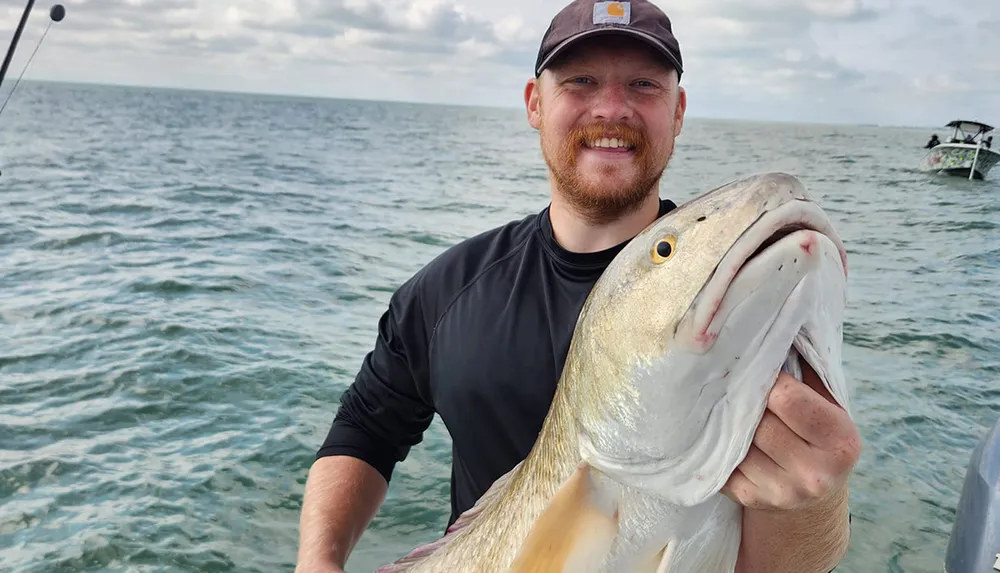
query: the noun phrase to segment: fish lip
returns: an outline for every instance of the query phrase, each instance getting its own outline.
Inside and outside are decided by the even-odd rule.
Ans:
[[[708,352],[715,340],[715,333],[711,332],[712,323],[716,313],[721,306],[726,293],[736,276],[747,263],[782,238],[797,231],[808,230],[822,234],[831,240],[838,249],[845,279],[848,275],[846,246],[828,217],[816,203],[807,198],[796,197],[771,210],[763,211],[731,245],[680,320],[675,330],[675,339],[689,350],[699,353]]]

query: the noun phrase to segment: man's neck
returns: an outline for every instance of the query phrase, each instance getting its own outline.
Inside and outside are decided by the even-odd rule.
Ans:
[[[554,194],[549,212],[553,233],[557,242],[565,249],[571,252],[584,253],[601,251],[610,248],[634,237],[656,219],[659,213],[660,203],[658,193],[650,193],[640,208],[618,219],[606,223],[596,224],[592,223],[559,195]]]

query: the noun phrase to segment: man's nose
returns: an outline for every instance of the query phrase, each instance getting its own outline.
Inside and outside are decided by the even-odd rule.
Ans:
[[[611,122],[625,121],[631,119],[633,112],[632,106],[626,86],[613,83],[606,83],[595,93],[592,109],[592,116],[596,119]]]

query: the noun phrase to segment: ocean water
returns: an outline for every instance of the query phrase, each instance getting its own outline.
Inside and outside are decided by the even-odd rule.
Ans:
[[[330,424],[340,396],[375,339],[376,322],[394,288],[439,252],[470,235],[545,207],[548,181],[535,136],[519,111],[102,87],[22,83],[0,124],[0,570],[21,572],[102,571],[292,571],[296,554],[299,510],[308,467]],[[851,271],[845,361],[854,390],[853,407],[866,444],[852,486],[853,542],[839,572],[939,573],[970,450],[1000,414],[1000,304],[992,294],[1000,277],[1000,172],[976,182],[916,172],[928,129],[781,124],[689,119],[663,183],[663,195],[680,202],[751,171],[785,170],[801,177],[832,215],[849,248]],[[440,535],[448,516],[448,431],[437,421],[396,473],[387,501],[348,563],[348,572],[364,572]]]

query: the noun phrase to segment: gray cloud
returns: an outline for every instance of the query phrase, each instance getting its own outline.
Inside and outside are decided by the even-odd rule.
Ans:
[[[488,21],[465,13],[449,2],[433,2],[419,1],[406,4],[389,4],[390,0],[298,0],[296,6],[299,17],[293,21],[271,24],[259,21],[248,20],[248,24],[256,28],[270,28],[298,34],[320,37],[336,36],[348,29],[364,30],[378,36],[393,36],[396,40],[395,45],[404,50],[412,43],[417,46],[421,45],[453,43],[473,39],[483,41],[495,40],[492,24]]]
[[[726,18],[756,25],[786,27],[804,23],[819,22],[856,22],[872,20],[887,8],[887,4],[867,4],[854,0],[706,0],[700,7],[706,13],[725,16]]]
[[[296,5],[301,17],[301,23],[325,23],[339,29],[346,27],[354,27],[369,30],[390,32],[395,27],[390,23],[389,12],[386,6],[380,2],[374,1],[366,1],[361,3],[342,0],[323,1],[319,0],[299,0]]]
[[[160,48],[175,55],[187,55],[196,56],[200,54],[242,54],[259,46],[259,41],[249,35],[201,38],[192,32],[184,32],[160,40]]]

